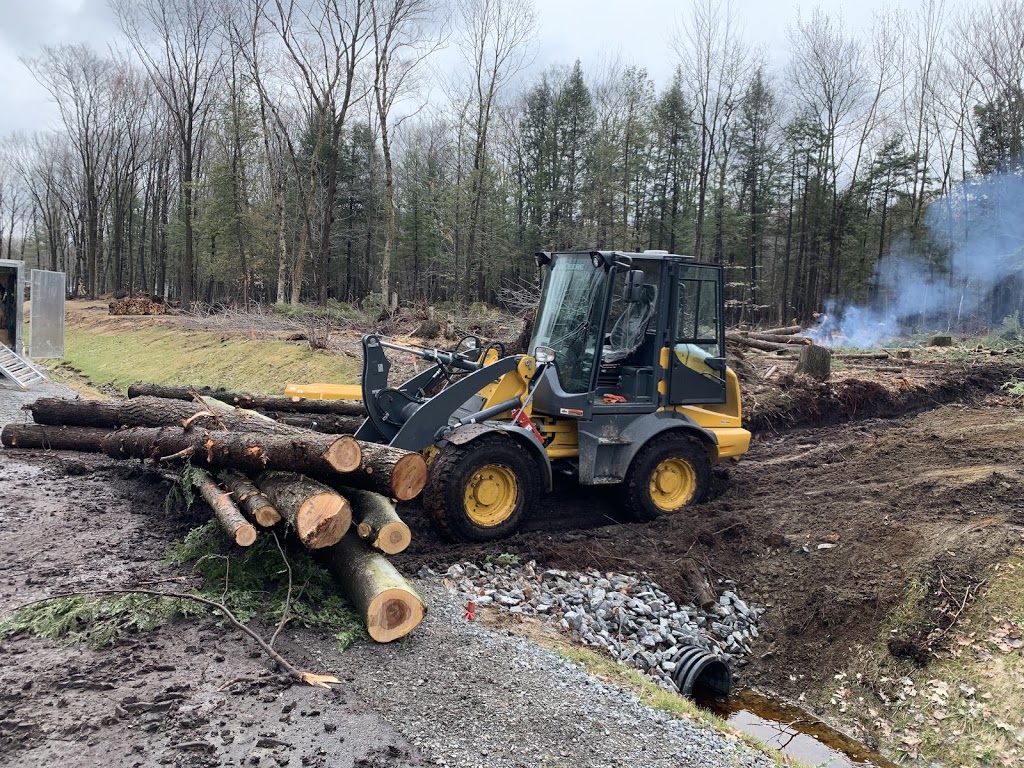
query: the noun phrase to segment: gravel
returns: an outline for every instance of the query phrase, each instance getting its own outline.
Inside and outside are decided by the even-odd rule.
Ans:
[[[22,410],[25,405],[29,404],[42,397],[61,397],[74,398],[79,397],[74,391],[63,385],[52,381],[33,383],[28,391],[23,391],[5,377],[0,377],[0,427],[10,422],[32,422],[31,414],[27,411]]]
[[[414,582],[431,608],[420,627],[405,640],[387,645],[359,643],[340,656],[344,684],[419,748],[434,765],[460,767],[586,766],[591,767],[772,766],[774,761],[733,738],[727,738],[704,723],[674,719],[641,703],[632,693],[592,678],[573,664],[527,640],[464,619],[465,597],[446,588],[435,575]],[[339,666],[333,648],[322,641],[314,652],[326,666]]]
[[[606,653],[616,660],[637,668],[666,688],[673,688],[671,677],[678,654],[688,647],[697,646],[734,667],[744,666],[751,651],[750,644],[758,635],[757,622],[764,609],[744,602],[730,582],[716,603],[703,609],[693,604],[678,606],[658,585],[643,574],[591,571],[582,573],[551,569],[539,571],[533,561],[524,564],[485,563],[481,568],[469,562],[452,565],[445,574],[452,586],[477,605],[491,604],[511,613],[539,616],[585,645]]]

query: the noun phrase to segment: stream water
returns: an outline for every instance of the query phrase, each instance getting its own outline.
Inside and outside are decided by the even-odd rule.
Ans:
[[[898,768],[895,764],[864,745],[821,722],[802,709],[751,690],[735,691],[729,698],[696,696],[696,704],[727,720],[730,725],[795,759],[818,768]]]

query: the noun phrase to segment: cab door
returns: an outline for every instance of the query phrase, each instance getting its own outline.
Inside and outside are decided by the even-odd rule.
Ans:
[[[726,401],[724,318],[724,308],[722,290],[722,268],[718,266],[690,263],[676,264],[677,277],[673,308],[674,328],[672,342],[669,347],[668,405],[722,404]]]

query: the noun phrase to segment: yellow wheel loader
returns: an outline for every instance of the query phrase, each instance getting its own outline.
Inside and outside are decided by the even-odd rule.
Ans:
[[[534,510],[541,495],[552,489],[553,467],[568,469],[583,485],[612,485],[636,517],[644,521],[675,513],[704,499],[714,463],[741,456],[749,447],[750,433],[742,427],[738,378],[725,362],[722,268],[662,251],[635,253],[592,251],[536,254],[545,276],[529,354],[508,356],[501,345],[467,338],[453,352],[402,346],[374,334],[363,337],[364,365],[361,386],[368,417],[356,434],[357,438],[424,453],[431,465],[422,503],[444,531],[461,540],[483,541],[506,536],[517,530]],[[387,350],[415,355],[434,364],[396,387],[389,386]]]

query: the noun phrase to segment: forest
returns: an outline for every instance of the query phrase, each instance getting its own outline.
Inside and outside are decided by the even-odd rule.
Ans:
[[[666,36],[645,42],[663,47],[676,72],[666,84],[614,54],[585,70],[579,61],[535,67],[538,13],[532,0],[111,0],[126,45],[100,50],[81,43],[44,47],[21,61],[60,109],[61,128],[5,136],[0,145],[0,255],[67,274],[69,295],[152,293],[180,302],[380,307],[396,302],[496,304],[510,291],[537,283],[534,251],[562,249],[667,250],[725,266],[730,321],[769,323],[804,320],[821,307],[865,307],[879,323],[926,317],[948,327],[999,324],[1022,310],[1021,152],[1024,145],[1024,0],[989,0],[957,6],[926,0],[914,11],[886,10],[863,31],[820,9],[793,10],[786,51],[770,51],[751,37],[736,3],[697,0],[660,25]]]

